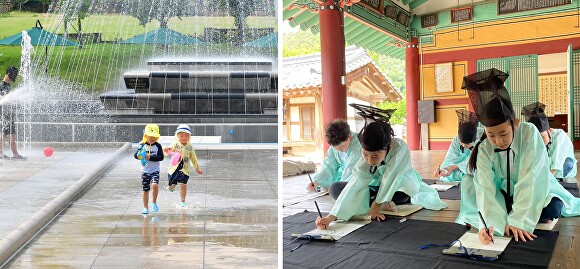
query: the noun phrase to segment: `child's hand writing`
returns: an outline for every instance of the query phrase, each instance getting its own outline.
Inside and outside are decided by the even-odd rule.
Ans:
[[[494,229],[491,225],[489,228],[489,236],[485,228],[480,229],[478,235],[479,238],[482,243],[486,245],[492,243],[492,240],[494,232]]]
[[[507,225],[506,224],[505,231],[505,235],[508,236],[513,236],[516,242],[520,239],[524,242],[527,242],[526,238],[531,241],[533,241],[537,236],[532,233],[518,228],[513,226]]]
[[[314,181],[313,183],[308,183],[307,188],[308,191],[311,192],[315,192],[317,185],[318,187],[318,182]]]
[[[315,219],[315,224],[317,228],[318,229],[322,230],[326,230],[328,226],[333,220],[334,219],[329,216],[322,218],[321,217],[317,217],[316,221]]]

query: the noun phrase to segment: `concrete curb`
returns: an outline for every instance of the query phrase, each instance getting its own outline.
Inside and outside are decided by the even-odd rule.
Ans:
[[[0,268],[4,266],[21,248],[49,223],[55,217],[72,202],[79,196],[101,176],[120,156],[128,151],[131,147],[131,143],[126,143],[109,157],[74,183],[74,184],[43,207],[27,220],[10,233],[0,241]]]

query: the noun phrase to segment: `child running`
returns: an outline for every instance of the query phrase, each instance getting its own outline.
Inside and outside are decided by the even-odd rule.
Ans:
[[[164,158],[162,146],[157,142],[160,136],[158,125],[152,124],[147,124],[143,132],[143,138],[136,153],[134,155],[135,159],[142,159],[142,164],[146,164],[142,168],[141,172],[142,186],[143,192],[142,197],[143,205],[142,214],[149,214],[149,192],[152,188],[152,212],[158,212],[159,208],[157,204],[158,188],[159,179],[160,163]]]
[[[180,194],[181,198],[180,207],[186,208],[188,206],[185,202],[186,197],[187,185],[191,172],[194,170],[200,175],[204,172],[199,167],[198,161],[193,147],[190,143],[191,134],[191,130],[189,126],[185,124],[181,124],[177,128],[175,133],[176,141],[171,144],[164,152],[166,155],[179,153],[181,157],[178,163],[170,165],[168,172],[169,184],[169,191],[173,192],[178,183],[180,186]]]

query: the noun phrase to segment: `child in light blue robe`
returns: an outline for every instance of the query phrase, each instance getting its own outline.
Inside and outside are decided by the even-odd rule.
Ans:
[[[545,105],[540,102],[535,102],[522,108],[522,113],[526,118],[527,121],[535,125],[539,132],[546,146],[548,154],[548,161],[549,167],[553,175],[558,179],[574,178],[577,173],[577,161],[574,156],[574,150],[572,142],[564,131],[560,129],[554,129],[549,127],[549,123],[545,111]]]
[[[572,142],[566,133],[561,129],[554,129],[550,128],[547,132],[551,138],[548,150],[549,162],[549,166],[552,173],[557,179],[567,179],[576,177],[577,173],[577,161],[574,155],[574,148]]]
[[[358,115],[375,120],[364,127],[359,134],[362,150],[363,160],[359,161],[353,171],[353,177],[342,191],[329,214],[323,218],[317,218],[316,222],[317,228],[323,229],[337,218],[348,220],[354,215],[367,214],[374,220],[384,220],[385,216],[378,211],[392,209],[393,204],[400,204],[409,202],[434,210],[444,209],[448,205],[441,201],[436,191],[423,182],[421,176],[411,167],[410,152],[404,141],[393,137],[393,133],[388,120],[394,110],[387,111],[360,105],[350,105],[362,111]]]
[[[481,222],[474,224],[479,230],[479,239],[485,244],[491,243],[492,236],[497,235],[514,236],[516,241],[533,240],[536,236],[532,233],[538,222],[548,222],[562,216],[580,216],[580,199],[574,197],[559,184],[550,172],[548,166],[546,149],[537,129],[531,123],[521,123],[515,117],[513,107],[508,93],[503,84],[508,75],[496,69],[489,69],[465,77],[463,87],[468,89],[471,101],[480,121],[485,127],[485,133],[474,149],[468,165],[471,170],[475,169],[474,185],[476,204],[489,228],[489,235]]]
[[[475,200],[471,196],[475,196],[475,192],[473,178],[473,173],[467,169],[467,164],[472,151],[473,146],[478,139],[483,133],[483,128],[478,127],[479,121],[475,113],[467,110],[456,110],[459,119],[458,134],[451,144],[444,162],[442,165],[443,169],[438,169],[435,176],[443,176],[438,179],[441,181],[462,181],[459,187],[461,190],[460,211],[458,216],[455,221],[460,224],[475,224],[479,222],[477,206]],[[447,171],[452,171],[450,175]]]
[[[335,184],[331,191],[331,196],[334,195],[334,189],[342,189],[352,177],[352,170],[356,164],[361,158],[361,147],[357,133],[351,132],[348,123],[342,119],[338,119],[331,122],[326,126],[325,131],[326,140],[330,145],[323,162],[321,170],[313,176],[313,183],[308,182],[307,189],[312,192],[319,187],[329,188],[335,183],[343,182],[343,184]]]
[[[478,121],[475,113],[465,110],[456,110],[459,120],[458,135],[453,139],[442,164],[435,170],[434,175],[439,181],[448,182],[457,182],[462,180],[465,174],[470,174],[467,170],[467,163],[473,147],[477,138],[479,138],[483,132],[483,128],[478,128]]]

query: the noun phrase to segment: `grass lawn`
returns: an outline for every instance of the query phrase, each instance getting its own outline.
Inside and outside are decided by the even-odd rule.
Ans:
[[[272,58],[277,57],[277,48],[247,48],[239,46],[233,47],[224,44],[204,45],[189,45],[169,46],[167,51],[156,45],[146,45],[100,43],[102,44],[89,44],[80,49],[76,47],[49,47],[48,52],[51,57],[45,58],[45,47],[35,47],[34,62],[47,62],[47,69],[50,74],[55,75],[62,79],[83,85],[88,92],[97,93],[112,90],[124,89],[122,78],[123,72],[136,69],[147,70],[147,61],[152,58],[162,57],[166,55],[176,55],[181,58],[205,58],[210,57],[222,59],[226,58],[245,57],[252,58],[268,56]],[[10,65],[20,66],[21,46],[0,46],[0,74]]]
[[[159,22],[155,20],[149,23],[144,26],[140,26],[137,19],[128,15],[110,14],[103,15],[99,14],[90,16],[81,21],[82,31],[88,33],[96,32],[101,33],[103,40],[111,41],[120,38],[125,40],[133,36],[141,34],[159,28]],[[38,19],[45,29],[60,34],[64,33],[64,27],[61,22],[63,16],[59,15],[52,15],[24,12],[12,12],[7,16],[0,16],[0,39],[15,34],[33,27]],[[184,34],[194,36],[203,36],[205,27],[221,28],[224,29],[230,28],[234,28],[234,17],[182,17],[181,19],[174,17],[169,20],[168,25],[169,28]],[[248,17],[246,21],[249,28],[272,28],[277,29],[276,17]],[[77,28],[76,20],[72,25]],[[70,32],[77,32],[71,29]]]
[[[122,73],[137,68],[146,69],[147,60],[166,55],[183,58],[202,58],[206,57],[221,58],[231,58],[237,55],[243,55],[255,58],[261,55],[271,58],[277,57],[277,48],[248,48],[230,44],[210,44],[194,46],[170,45],[167,51],[156,45],[144,45],[136,44],[120,45],[109,43],[87,44],[81,49],[74,47],[49,47],[49,57],[46,56],[44,47],[35,47],[34,61],[38,63],[43,62],[48,62],[46,71],[68,81],[78,83],[86,88],[89,92],[100,93],[105,91],[123,89]],[[149,23],[146,27],[138,26],[138,20],[129,16],[115,15],[93,15],[82,21],[83,32],[102,32],[104,40],[125,39],[158,28],[158,22]],[[54,29],[58,22],[57,16],[41,14],[18,12],[13,12],[8,16],[0,16],[0,39],[33,27],[36,19],[40,19],[45,29]],[[190,17],[181,19],[172,18],[169,23],[170,28],[188,35],[203,35],[204,27],[227,28],[233,28],[233,17],[208,18]],[[8,65],[20,66],[21,46],[4,46],[0,45],[0,76]],[[277,27],[275,18],[251,17],[246,21],[253,28],[267,27]]]

